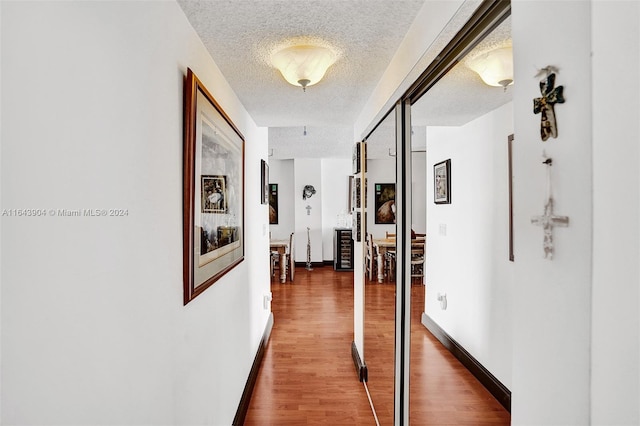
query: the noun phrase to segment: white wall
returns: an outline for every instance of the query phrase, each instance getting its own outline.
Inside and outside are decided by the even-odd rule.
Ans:
[[[639,217],[640,174],[638,142],[640,138],[640,87],[637,79],[640,74],[640,2],[602,2],[593,2],[591,11],[593,64],[593,159],[594,214],[592,322],[591,393],[591,422],[597,425],[640,425],[640,361],[639,340],[640,336],[639,299]]]
[[[514,175],[515,276],[512,311],[514,315],[512,423],[516,425],[590,424],[590,365],[593,200],[592,193],[592,120],[599,120],[591,112],[591,2],[570,2],[562,1],[534,2],[517,0],[512,2],[512,29],[515,77],[514,94],[514,118],[515,132]],[[540,96],[539,79],[534,77],[535,70],[551,64],[559,68],[555,85],[563,85],[566,103],[556,106],[558,138],[542,142],[540,136],[540,116],[532,113],[532,99]],[[569,228],[556,228],[553,233],[556,250],[553,260],[544,260],[542,254],[542,229],[531,224],[531,216],[542,214],[545,191],[545,169],[541,162],[543,149],[553,160],[553,182],[556,214],[569,216]],[[540,31],[540,22],[544,22],[544,31]]]
[[[307,246],[310,240],[310,262],[323,262],[323,232],[322,227],[323,221],[322,200],[323,196],[321,159],[295,159],[294,164],[294,189],[295,239],[295,261],[305,263],[308,259]],[[303,201],[303,190],[306,185],[312,185],[317,193]],[[306,210],[308,206],[312,207],[310,211]]]
[[[337,218],[339,214],[348,212],[348,177],[351,173],[351,159],[297,159],[295,160],[270,160],[270,182],[279,184],[279,223],[270,227],[273,238],[287,238],[291,232],[296,232],[296,262],[307,262],[307,226],[311,227],[312,262],[333,261],[333,230],[337,225]],[[306,184],[312,184],[318,192],[307,200],[302,201],[302,190]],[[306,205],[312,205],[311,216],[307,216]]]
[[[418,233],[426,233],[426,189],[427,181],[426,152],[412,152],[412,158],[411,170],[412,172],[412,212],[411,221],[412,229]]]
[[[323,259],[326,261],[333,261],[334,257],[333,248],[334,232],[334,228],[338,227],[338,216],[345,217],[349,212],[348,208],[349,196],[349,177],[352,171],[352,164],[351,159],[323,159],[321,162],[322,184],[323,191],[322,206]]]
[[[433,182],[433,165],[451,158],[451,204],[433,204],[433,185],[427,185],[427,238],[425,312],[507,387],[511,387],[511,314],[512,265],[508,258],[508,219],[507,138],[513,131],[512,103],[509,103],[461,127],[427,127],[427,181]],[[437,293],[447,293],[448,308],[442,311],[437,297]],[[446,227],[446,232],[440,232],[441,225]]]
[[[289,238],[290,234],[295,231],[294,195],[294,160],[279,160],[269,159],[269,165],[270,183],[278,184],[278,224],[269,225],[272,238],[277,239],[285,239]]]
[[[108,208],[128,209],[127,217],[111,218],[71,217],[2,217],[2,424],[231,424],[269,313],[262,308],[262,295],[269,291],[267,209],[260,203],[260,157],[266,158],[267,131],[257,128],[205,50],[175,2],[2,2],[2,163],[1,167],[2,209],[38,208],[47,209]],[[246,137],[245,260],[187,306],[182,305],[182,212],[183,80],[188,66],[193,69]]]

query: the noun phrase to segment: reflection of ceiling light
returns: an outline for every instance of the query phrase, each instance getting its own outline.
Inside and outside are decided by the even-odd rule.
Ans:
[[[482,54],[469,61],[468,65],[473,71],[477,72],[485,83],[491,86],[502,87],[506,88],[506,86],[513,84],[513,56],[511,47],[503,47]]]
[[[336,54],[329,49],[324,47],[308,45],[296,45],[279,50],[271,56],[271,60],[274,66],[279,69],[283,76],[290,84],[303,87],[303,91],[308,86],[318,83],[324,76],[328,67],[332,65],[336,59]]]

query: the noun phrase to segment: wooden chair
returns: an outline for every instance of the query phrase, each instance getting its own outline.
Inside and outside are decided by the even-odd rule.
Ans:
[[[370,282],[376,277],[377,279],[377,257],[374,251],[373,242],[373,235],[369,233],[367,237],[366,262],[366,273]],[[376,273],[373,272],[376,271]]]
[[[394,232],[395,233],[386,232],[386,239],[391,239],[396,238],[396,233]]]

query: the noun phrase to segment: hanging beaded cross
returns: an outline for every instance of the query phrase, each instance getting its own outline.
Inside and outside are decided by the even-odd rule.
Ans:
[[[552,232],[554,227],[567,227],[569,224],[569,218],[566,216],[555,215],[553,211],[553,203],[554,203],[551,184],[551,173],[552,159],[543,154],[543,163],[546,167],[546,197],[543,214],[531,218],[531,223],[537,226],[541,226],[543,230],[543,250],[544,258],[550,260],[553,258],[554,252],[553,233]]]

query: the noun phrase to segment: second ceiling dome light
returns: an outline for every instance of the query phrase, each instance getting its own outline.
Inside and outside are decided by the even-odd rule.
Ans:
[[[316,84],[323,78],[327,70],[337,60],[337,54],[327,47],[317,46],[305,44],[306,45],[296,45],[283,48],[275,52],[271,57],[271,61],[289,83],[296,86],[301,86],[306,92],[306,87]]]

